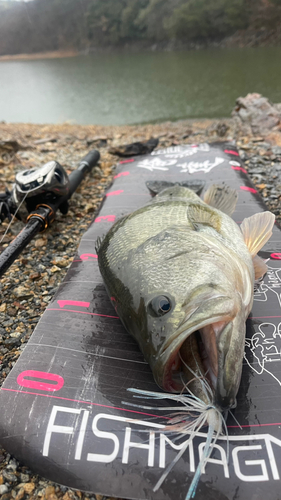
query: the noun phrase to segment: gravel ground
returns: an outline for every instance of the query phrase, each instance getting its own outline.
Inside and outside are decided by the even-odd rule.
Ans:
[[[16,172],[31,167],[37,167],[48,161],[55,159],[61,163],[69,173],[76,168],[79,161],[90,149],[97,148],[101,154],[100,163],[84,181],[71,200],[69,213],[65,216],[58,213],[56,219],[51,228],[45,233],[38,235],[21,254],[0,282],[1,297],[0,312],[0,387],[26,345],[39,319],[65,275],[72,260],[81,237],[92,219],[102,199],[104,190],[111,180],[112,168],[119,158],[109,153],[110,148],[137,141],[144,141],[152,137],[159,137],[159,148],[178,144],[211,141],[236,140],[242,158],[251,178],[264,199],[269,209],[276,214],[277,220],[281,221],[281,133],[278,128],[261,136],[243,135],[242,129],[231,119],[224,120],[212,120],[169,122],[152,125],[113,127],[81,126],[67,124],[50,126],[0,123],[0,164],[1,169],[0,192],[11,186]],[[102,495],[87,494],[57,485],[35,474],[0,447],[0,500],[24,500],[28,499],[57,500],[81,499],[102,500]],[[0,251],[6,247],[23,226],[23,222],[15,221],[0,245]],[[16,153],[1,141],[17,140],[21,147]],[[0,240],[7,227],[5,221],[0,228]]]

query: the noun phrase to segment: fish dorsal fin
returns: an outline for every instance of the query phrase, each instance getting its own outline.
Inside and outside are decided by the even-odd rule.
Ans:
[[[193,191],[198,195],[201,193],[205,185],[205,181],[203,180],[198,179],[194,179],[192,180],[187,180],[179,182],[160,181],[158,180],[152,181],[148,181],[147,180],[146,185],[150,192],[153,196],[168,188],[178,186],[187,188]]]
[[[252,259],[254,268],[255,276],[255,280],[257,280],[265,275],[268,269],[266,262],[260,257],[257,255]]]
[[[154,196],[163,190],[168,188],[171,187],[175,186],[175,183],[167,181],[159,181],[155,180],[157,181],[148,181],[147,180],[146,185],[152,195]]]
[[[236,205],[238,197],[237,191],[225,185],[211,185],[207,190],[204,195],[204,202],[230,216],[234,212]]]
[[[197,204],[190,204],[187,213],[188,218],[193,225],[195,230],[200,230],[200,227],[207,226],[211,227],[217,231],[219,231],[221,227],[220,220],[218,214],[213,211],[207,206],[199,203]]]
[[[246,244],[250,253],[253,257],[257,254],[269,239],[272,234],[272,229],[274,225],[275,219],[275,215],[268,211],[264,212],[258,213],[250,217],[244,219],[240,227]]]

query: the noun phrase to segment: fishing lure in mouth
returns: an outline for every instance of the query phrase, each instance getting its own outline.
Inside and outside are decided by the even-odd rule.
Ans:
[[[224,424],[220,414],[234,407],[241,377],[247,317],[251,310],[253,302],[254,282],[266,273],[267,265],[257,254],[271,236],[275,218],[271,212],[258,213],[244,220],[240,227],[230,217],[235,209],[237,198],[237,192],[226,186],[211,185],[206,191],[203,200],[193,190],[181,185],[161,185],[158,181],[154,191],[158,193],[148,204],[116,222],[104,238],[97,245],[98,263],[109,296],[114,299],[114,306],[127,331],[136,339],[152,370],[155,381],[164,392],[162,396],[182,402],[176,394],[186,390],[189,394],[180,396],[201,404],[198,420],[200,428],[207,423],[209,427],[204,462],[210,455],[214,433],[220,433]],[[192,188],[199,192],[200,186],[193,182]]]

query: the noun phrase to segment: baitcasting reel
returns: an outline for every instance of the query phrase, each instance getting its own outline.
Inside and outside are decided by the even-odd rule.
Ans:
[[[69,178],[63,167],[57,161],[51,161],[37,169],[34,168],[22,171],[17,174],[11,192],[6,189],[6,193],[0,194],[0,221],[3,221],[6,217],[11,218],[11,214],[15,213],[17,209],[16,217],[21,220],[26,221],[28,215],[31,211],[35,210],[37,205],[47,204],[55,202],[60,198],[66,197],[69,193]],[[68,204],[66,200],[59,207],[60,211],[65,215],[68,210]]]

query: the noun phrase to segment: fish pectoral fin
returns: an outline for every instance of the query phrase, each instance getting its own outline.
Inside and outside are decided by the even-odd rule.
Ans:
[[[193,191],[198,195],[201,193],[205,185],[205,181],[203,180],[198,179],[194,179],[192,180],[179,182],[157,181],[159,180],[152,181],[148,181],[147,180],[146,185],[152,195],[154,196],[164,190],[164,189],[172,187],[177,186],[185,187]]]
[[[275,215],[268,211],[264,212],[258,213],[248,218],[244,219],[240,227],[246,244],[250,253],[253,257],[259,252],[272,235],[272,229],[274,225],[275,219]]]
[[[191,204],[188,208],[187,212],[187,216],[189,220],[193,225],[195,230],[198,231],[203,226],[207,226],[211,227],[217,231],[220,231],[221,225],[220,220],[218,214],[209,209],[209,207],[203,205],[199,204]]]
[[[254,269],[255,275],[255,280],[257,280],[265,275],[268,269],[266,262],[260,257],[257,255],[255,255],[252,260],[253,262]]]
[[[211,185],[207,190],[204,195],[204,202],[210,206],[215,208],[230,216],[234,212],[238,198],[238,194],[236,190],[229,187],[225,185]]]

